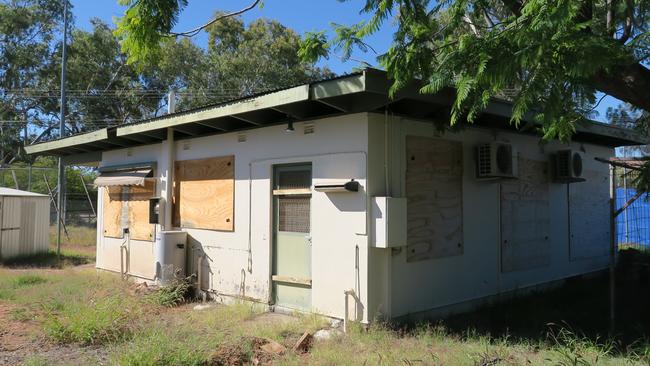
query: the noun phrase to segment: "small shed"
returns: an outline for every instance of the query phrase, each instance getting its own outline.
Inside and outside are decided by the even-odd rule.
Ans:
[[[0,187],[0,259],[4,260],[13,257],[47,251],[49,246],[49,196],[26,191]]]

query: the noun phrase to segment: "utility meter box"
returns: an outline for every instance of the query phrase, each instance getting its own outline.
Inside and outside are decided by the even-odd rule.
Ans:
[[[381,197],[373,197],[371,212],[372,216],[373,228],[372,246],[379,248],[389,248],[406,246],[407,232],[407,198]]]
[[[149,223],[152,224],[160,224],[160,197],[154,197],[149,199]]]

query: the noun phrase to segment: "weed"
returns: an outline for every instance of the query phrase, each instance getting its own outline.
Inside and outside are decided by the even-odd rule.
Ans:
[[[155,303],[167,307],[175,307],[185,302],[188,298],[192,289],[191,277],[189,277],[184,279],[176,281],[173,283],[162,287],[152,295],[152,298]]]
[[[557,330],[552,329],[548,332],[548,336],[554,346],[555,351],[559,356],[558,365],[567,366],[587,366],[598,363],[601,359],[605,358],[611,354],[614,348],[614,344],[608,341],[603,344],[597,344],[586,337],[579,335],[567,327],[561,327]]]
[[[0,300],[8,300],[10,301],[15,299],[16,298],[15,293],[14,291],[10,289],[6,289],[0,288]]]
[[[196,334],[192,337],[181,339],[167,333],[160,329],[155,329],[139,334],[117,352],[113,352],[113,360],[115,364],[124,365],[181,365],[196,366],[206,364],[206,359],[205,352],[201,350],[199,346],[200,342],[197,338],[201,335]]]
[[[10,314],[11,319],[16,320],[14,321],[24,322],[29,320],[32,319],[32,314],[25,308],[13,308],[15,309],[11,309]]]
[[[24,366],[47,366],[50,364],[47,359],[41,356],[35,355],[34,356],[30,356],[24,360],[23,365]]]
[[[13,288],[16,289],[23,287],[27,287],[47,282],[47,279],[41,276],[33,274],[26,274],[15,277],[13,280]]]
[[[129,338],[132,334],[133,328],[133,322],[137,317],[139,310],[126,300],[116,296],[111,296],[97,299],[91,302],[78,301],[65,305],[60,312],[49,314],[44,324],[46,333],[55,340],[61,343],[101,344],[114,342]]]

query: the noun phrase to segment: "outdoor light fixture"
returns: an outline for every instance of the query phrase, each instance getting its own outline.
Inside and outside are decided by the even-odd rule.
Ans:
[[[289,133],[293,133],[295,130],[293,125],[293,121],[290,120],[288,123],[287,128],[286,127],[285,132]]]

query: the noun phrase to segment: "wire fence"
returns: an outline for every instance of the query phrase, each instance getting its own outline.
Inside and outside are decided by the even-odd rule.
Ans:
[[[638,194],[634,186],[634,181],[638,175],[638,171],[626,168],[617,167],[616,170],[615,185],[616,189],[616,202],[617,210],[626,207],[617,217],[616,222],[617,243],[619,248],[632,248],[644,251],[650,251],[650,195],[647,193]],[[639,195],[634,202],[628,205],[628,202]]]

